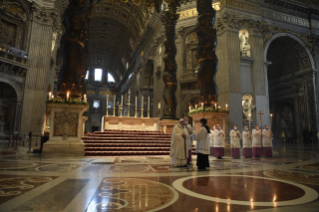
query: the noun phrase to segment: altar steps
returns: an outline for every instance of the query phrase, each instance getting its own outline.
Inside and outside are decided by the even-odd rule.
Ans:
[[[98,132],[90,133],[83,137],[82,139],[85,144],[85,152],[86,156],[119,156],[132,155],[136,156],[145,155],[169,155],[170,151],[171,134],[166,134],[160,131],[148,131],[110,130],[106,130],[103,132]]]

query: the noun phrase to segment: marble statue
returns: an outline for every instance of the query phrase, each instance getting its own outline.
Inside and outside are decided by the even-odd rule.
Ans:
[[[240,51],[242,56],[247,57],[251,57],[251,53],[250,46],[248,41],[249,35],[247,31],[243,29],[242,30],[241,29],[239,33],[240,47]]]
[[[242,101],[243,101],[242,106],[243,106],[243,110],[244,118],[243,116],[244,121],[252,121],[252,111],[256,106],[252,104],[252,97],[249,95],[244,95]]]

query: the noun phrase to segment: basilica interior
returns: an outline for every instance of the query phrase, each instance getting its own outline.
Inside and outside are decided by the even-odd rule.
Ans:
[[[134,212],[158,211],[165,212],[240,212],[245,211],[268,212],[319,212],[319,85],[319,0],[32,0],[0,0],[0,211],[105,212],[109,211]],[[225,156],[220,161],[213,151],[209,155],[209,167],[204,171],[197,168],[197,141],[193,141],[191,151],[191,162],[185,167],[174,167],[171,156],[174,127],[186,116],[195,133],[199,132],[201,118],[207,119],[207,126],[220,125],[225,134]],[[235,124],[242,133],[246,125],[251,132],[258,124],[262,131],[267,123],[272,133],[272,157],[244,157],[244,150],[240,147],[240,158],[231,157],[232,144],[230,132]],[[244,147],[243,138],[239,144]]]

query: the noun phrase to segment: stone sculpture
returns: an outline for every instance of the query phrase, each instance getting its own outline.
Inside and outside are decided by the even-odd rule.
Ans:
[[[244,117],[243,115],[244,122],[245,121],[252,121],[252,111],[256,106],[252,104],[252,97],[249,95],[244,95],[242,99],[243,103],[242,102],[243,112]]]
[[[67,140],[67,139],[71,132],[72,126],[76,125],[78,122],[78,117],[77,113],[70,113],[69,111],[65,111],[63,112],[56,112],[55,117],[55,127],[56,125],[59,129],[59,133],[60,132],[58,136],[62,136],[63,140]]]
[[[241,30],[240,30],[239,34],[240,46],[240,50],[241,56],[247,57],[251,57],[251,55],[250,46],[248,41],[249,35],[247,31],[243,29]]]

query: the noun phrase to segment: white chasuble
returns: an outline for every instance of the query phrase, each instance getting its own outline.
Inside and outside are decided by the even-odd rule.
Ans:
[[[215,129],[214,132],[214,147],[218,148],[219,147],[223,147],[224,149],[225,145],[224,143],[225,135],[224,133],[223,130],[219,129],[221,130]]]
[[[271,137],[272,135],[271,130],[264,129],[262,133],[262,139],[263,147],[272,147],[272,141]]]
[[[254,129],[252,132],[253,139],[252,143],[253,147],[262,147],[261,142],[261,132],[260,128],[259,130]]]
[[[196,153],[201,153],[207,155],[209,154],[209,144],[210,142],[209,133],[207,133],[207,131],[205,127],[201,127],[201,128],[198,132],[194,137],[194,138],[196,141]]]
[[[240,145],[241,133],[237,130],[231,130],[230,133],[231,144],[231,148],[238,148],[242,147]]]
[[[252,148],[252,142],[250,137],[250,133],[249,131],[245,131],[245,129],[242,133],[243,143],[243,148]]]
[[[174,159],[182,160],[186,160],[188,156],[188,153],[185,139],[182,136],[183,132],[185,135],[185,129],[182,125],[178,124],[174,126],[171,139],[171,144],[170,157]]]

